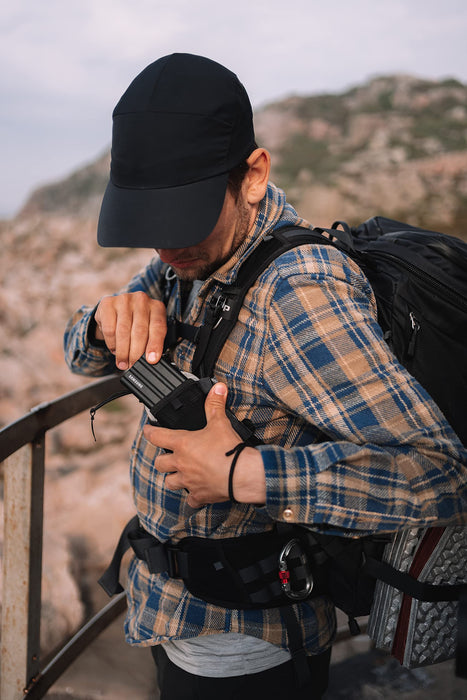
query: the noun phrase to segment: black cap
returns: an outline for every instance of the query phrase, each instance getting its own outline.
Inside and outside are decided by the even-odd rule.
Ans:
[[[181,248],[195,245],[205,239],[214,228],[222,208],[230,170],[247,158],[255,147],[252,111],[247,93],[235,74],[212,60],[189,54],[172,54],[156,61],[145,68],[130,85],[114,109],[110,180],[103,198],[98,226],[98,243],[105,247]]]

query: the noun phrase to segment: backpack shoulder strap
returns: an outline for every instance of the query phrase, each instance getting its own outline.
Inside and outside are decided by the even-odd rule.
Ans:
[[[322,235],[322,229],[313,230],[300,227],[285,227],[274,231],[263,239],[257,247],[248,257],[239,270],[234,285],[224,285],[220,295],[210,301],[211,311],[218,311],[211,314],[207,324],[202,330],[193,360],[192,371],[201,376],[211,376],[215,364],[225,342],[235,324],[246,294],[259,276],[274,260],[285,252],[304,243],[332,244],[332,240]]]

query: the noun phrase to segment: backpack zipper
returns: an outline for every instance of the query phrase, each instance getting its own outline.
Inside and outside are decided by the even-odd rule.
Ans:
[[[417,339],[418,333],[421,327],[419,322],[416,317],[412,310],[411,312],[410,310],[409,317],[411,324],[411,333],[407,349],[407,355],[410,359],[414,356],[415,352],[415,347]]]
[[[467,298],[460,296],[453,289],[430,274],[411,263],[400,258],[390,253],[382,251],[361,252],[359,256],[363,263],[366,263],[366,258],[371,255],[374,258],[388,259],[396,263],[400,266],[411,272],[420,279],[424,281],[428,281],[441,291],[449,296],[453,303],[467,309]]]

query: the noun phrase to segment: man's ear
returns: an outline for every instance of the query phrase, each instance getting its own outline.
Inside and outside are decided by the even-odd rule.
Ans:
[[[258,204],[265,196],[270,173],[271,161],[269,152],[263,148],[257,148],[251,154],[246,161],[249,167],[248,173],[246,175],[244,182],[246,189],[245,195],[248,203],[252,205]]]

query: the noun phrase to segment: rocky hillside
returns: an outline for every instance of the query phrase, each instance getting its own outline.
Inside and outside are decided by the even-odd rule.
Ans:
[[[271,150],[274,158],[274,180],[287,189],[300,212],[316,225],[328,225],[337,218],[356,222],[378,213],[467,237],[467,87],[455,81],[427,82],[404,76],[379,78],[340,95],[293,97],[264,107],[255,114],[258,142]],[[0,426],[16,419],[38,403],[49,401],[88,380],[72,376],[63,362],[62,333],[68,317],[81,304],[94,304],[101,296],[118,288],[148,260],[148,251],[99,250],[95,241],[96,219],[110,164],[106,153],[95,162],[61,182],[34,191],[15,220],[0,222],[1,274],[0,302],[2,379],[0,385]],[[44,570],[44,606],[43,645],[48,650],[102,599],[95,583],[121,526],[133,512],[127,481],[127,453],[140,407],[129,397],[97,415],[97,444],[92,439],[86,414],[51,431],[48,441]]]
[[[258,140],[273,152],[274,179],[285,187],[297,207],[316,225],[329,225],[335,218],[357,223],[377,213],[467,238],[467,86],[453,80],[438,82],[423,81],[409,76],[378,77],[341,95],[322,95],[306,97],[293,97],[265,108],[256,115],[256,128]]]

